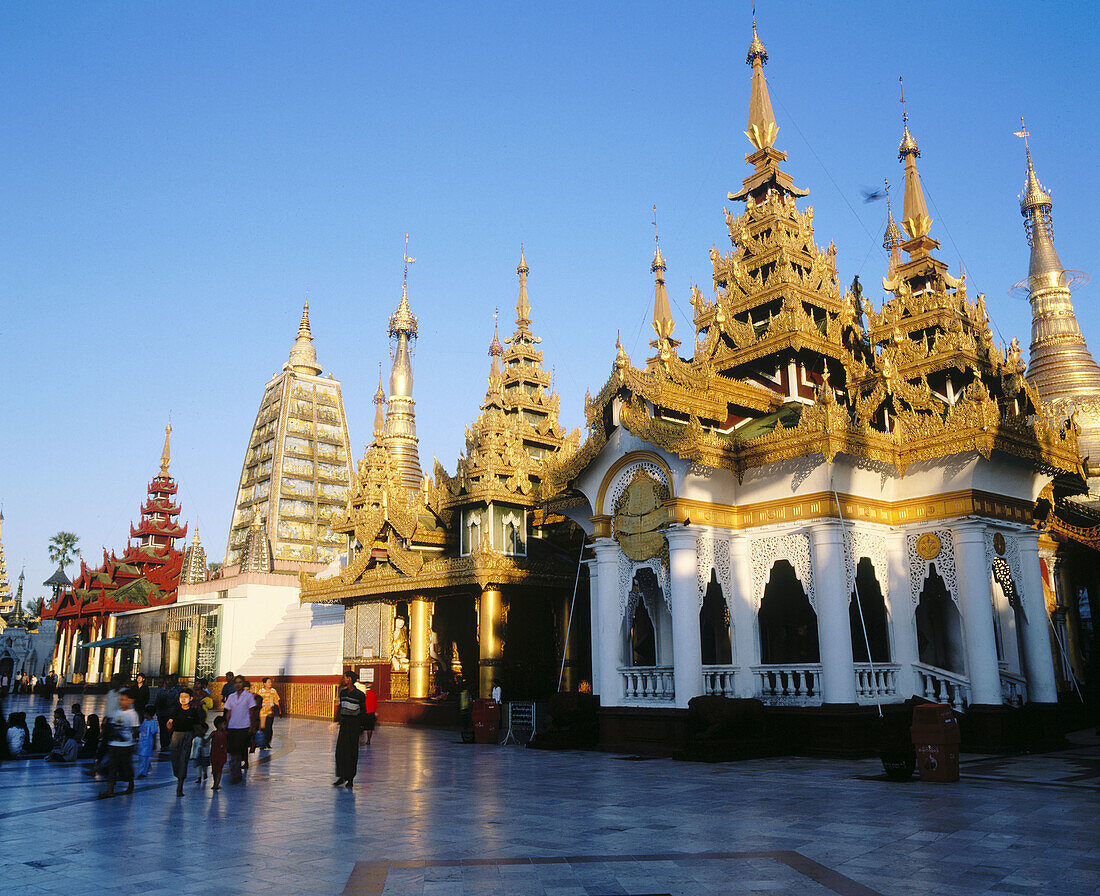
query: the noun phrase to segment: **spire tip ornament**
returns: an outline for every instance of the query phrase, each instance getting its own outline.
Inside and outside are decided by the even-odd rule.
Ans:
[[[298,329],[296,338],[290,352],[288,363],[289,368],[296,372],[318,376],[322,372],[317,360],[316,350],[312,343],[312,338],[309,317],[309,304],[307,300],[303,306],[303,310]]]

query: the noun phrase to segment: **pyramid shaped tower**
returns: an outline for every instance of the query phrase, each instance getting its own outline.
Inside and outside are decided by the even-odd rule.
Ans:
[[[269,556],[272,567],[283,561],[327,562],[332,559],[343,540],[329,529],[332,512],[343,508],[350,479],[349,439],[340,381],[322,376],[312,338],[306,303],[295,341],[283,370],[266,385],[243,462],[226,553],[225,567],[241,567],[245,560],[253,528],[265,530],[270,541]]]

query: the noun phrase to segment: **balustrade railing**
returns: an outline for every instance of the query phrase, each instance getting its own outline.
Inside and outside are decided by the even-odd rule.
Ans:
[[[1022,706],[1026,701],[1026,679],[1021,675],[1001,670],[1000,677],[1003,703],[1010,706],[1017,707]]]
[[[703,665],[704,689],[705,694],[715,696],[736,697],[735,679],[736,675],[736,667],[729,665]]]
[[[623,696],[624,700],[673,701],[675,696],[673,666],[655,666],[653,667],[620,667],[619,671],[623,686]]]
[[[856,663],[854,667],[855,673],[857,699],[874,703],[885,699],[889,699],[897,696],[897,679],[899,668],[898,664],[862,663]]]
[[[759,697],[763,701],[769,703],[801,705],[815,705],[821,702],[821,684],[822,668],[821,664],[778,665],[761,665],[752,667],[752,672],[757,681]]]
[[[966,677],[941,668],[919,663],[913,665],[920,677],[923,696],[929,700],[950,705],[957,711],[963,711],[970,703],[970,686]]]

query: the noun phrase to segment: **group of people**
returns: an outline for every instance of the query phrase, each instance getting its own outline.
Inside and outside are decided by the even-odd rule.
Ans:
[[[0,678],[0,697],[23,694],[30,695],[34,694],[45,697],[51,697],[58,689],[58,677],[56,672],[51,672],[41,678],[24,670],[10,678],[6,675]]]
[[[133,793],[135,780],[148,776],[155,754],[166,754],[177,782],[176,795],[182,797],[190,768],[195,769],[195,783],[201,786],[211,777],[213,791],[220,791],[223,774],[228,766],[228,784],[241,784],[252,752],[271,749],[275,716],[282,714],[280,697],[269,676],[255,693],[246,678],[227,671],[222,693],[223,711],[209,722],[214,702],[205,680],[200,679],[194,688],[186,688],[173,676],[154,691],[140,672],[131,686],[109,691],[102,719],[94,713],[85,716],[79,703],[72,704],[69,716],[60,705],[54,710],[52,727],[43,714],[36,717],[32,731],[28,729],[25,712],[12,712],[5,721],[0,711],[0,754],[5,758],[37,758],[67,763],[83,759],[93,760],[85,774],[105,777],[107,787],[97,795],[102,799],[113,797],[120,782],[126,785],[125,794]],[[335,753],[336,786],[352,787],[357,772],[359,747],[370,744],[376,724],[378,696],[371,687],[360,685],[355,671],[345,671],[338,693],[333,728],[338,731]]]
[[[71,717],[67,717],[64,708],[60,706],[54,710],[52,726],[44,714],[35,718],[32,729],[28,729],[26,712],[11,712],[4,723],[5,730],[0,749],[6,759],[44,758],[48,761],[73,762],[81,758],[94,758],[99,747],[100,737],[100,719],[95,713],[85,717],[78,703],[71,706]]]

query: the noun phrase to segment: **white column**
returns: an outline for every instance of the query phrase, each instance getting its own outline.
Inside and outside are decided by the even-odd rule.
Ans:
[[[1019,595],[1026,620],[1024,624],[1023,640],[1025,655],[1023,662],[1026,670],[1028,698],[1029,702],[1044,703],[1058,703],[1057,688],[1039,559],[1038,544],[1039,532],[1028,529],[1017,535],[1021,566],[1021,581],[1018,585]]]
[[[919,660],[914,607],[907,559],[908,549],[907,533],[903,530],[889,533],[887,540],[888,580],[888,602],[893,633],[893,661],[899,665],[898,680],[898,697],[904,699],[914,695],[922,695],[921,680],[914,666]]]
[[[1003,704],[995,638],[990,579],[991,571],[987,565],[984,541],[984,524],[977,522],[965,522],[952,527],[955,546],[955,559],[959,593],[958,597],[962,612],[968,674],[971,688],[971,703],[975,705],[998,706]]]
[[[618,580],[619,546],[612,537],[601,537],[595,539],[595,552],[598,575],[597,582],[597,593],[593,597],[596,607],[594,613],[597,621],[595,641],[599,644],[599,679],[593,682],[593,691],[601,696],[601,706],[622,706],[622,686],[618,669],[622,662],[620,600]]]
[[[753,592],[753,581],[748,536],[736,535],[730,540],[731,570],[732,575],[731,592],[727,597],[729,604],[733,629],[734,649],[733,661],[738,668],[736,680],[737,695],[746,698],[757,696],[757,686],[751,667],[759,663],[759,640],[756,621],[756,596]]]
[[[599,607],[598,591],[600,581],[597,563],[593,560],[585,560],[589,570],[590,641],[591,681],[593,693],[599,693],[602,657],[600,640],[598,611]]]
[[[666,530],[670,559],[670,575],[675,702],[678,707],[687,707],[689,699],[704,693],[701,653],[700,628],[700,614],[697,571],[697,531],[686,526]]]
[[[848,605],[849,601],[842,530],[838,521],[823,521],[809,526],[813,548],[814,583],[816,594],[819,645],[822,668],[822,695],[824,704],[853,704],[857,702]]]

